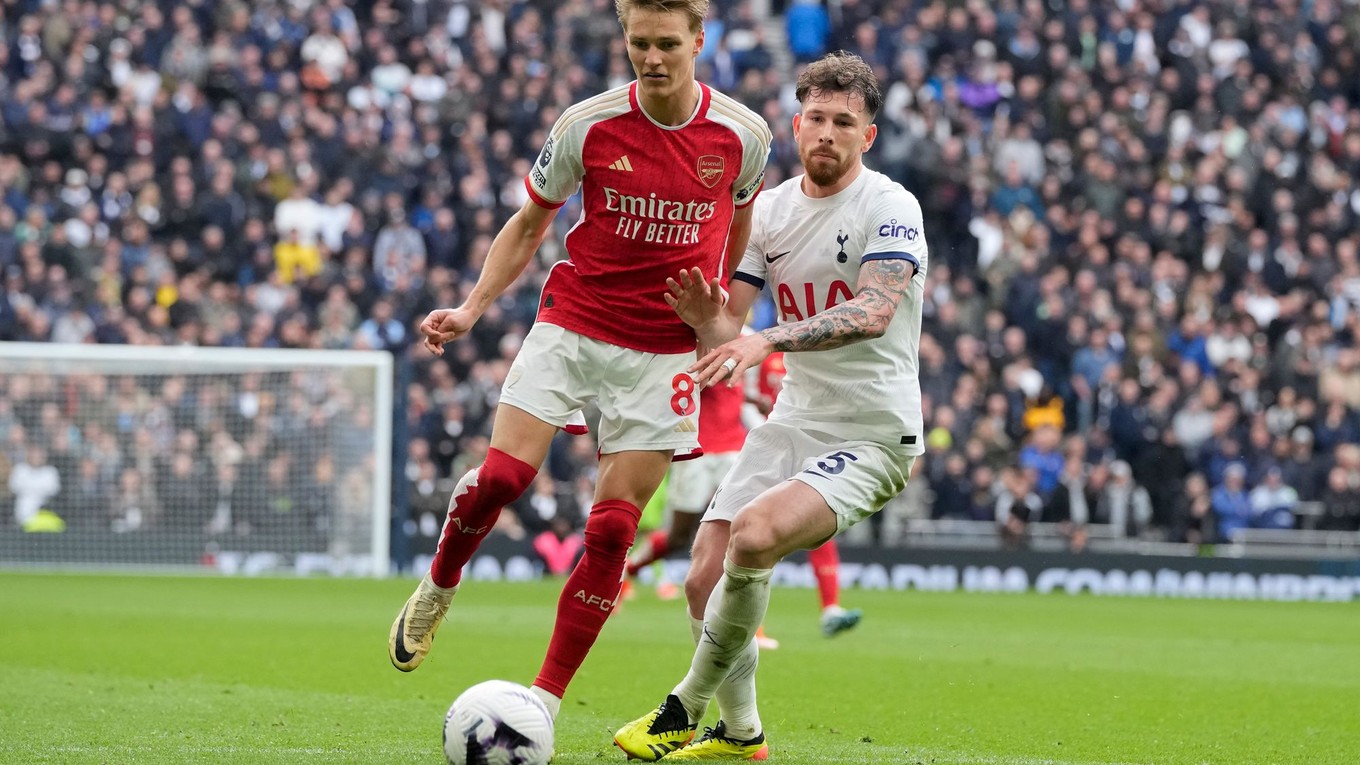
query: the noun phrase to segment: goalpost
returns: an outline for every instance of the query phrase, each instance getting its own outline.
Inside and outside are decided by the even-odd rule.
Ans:
[[[383,352],[0,343],[0,565],[196,570],[248,574],[269,573],[387,575],[389,566],[393,358]]]

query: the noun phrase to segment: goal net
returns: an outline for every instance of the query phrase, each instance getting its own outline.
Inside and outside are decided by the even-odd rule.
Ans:
[[[191,568],[246,574],[290,572],[384,575],[388,570],[392,395],[392,357],[379,352],[0,343],[0,565],[38,565],[68,567]]]

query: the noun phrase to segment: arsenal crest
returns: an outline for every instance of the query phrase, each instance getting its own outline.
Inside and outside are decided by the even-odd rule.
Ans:
[[[722,178],[724,171],[724,158],[717,155],[703,155],[698,158],[697,163],[698,179],[708,188],[713,188]]]

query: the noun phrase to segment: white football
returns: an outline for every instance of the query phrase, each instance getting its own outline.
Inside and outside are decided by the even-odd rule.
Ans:
[[[443,748],[449,765],[547,765],[553,754],[554,728],[552,719],[545,705],[527,688],[516,683],[500,680],[491,680],[470,687],[454,700],[445,718],[443,733]]]

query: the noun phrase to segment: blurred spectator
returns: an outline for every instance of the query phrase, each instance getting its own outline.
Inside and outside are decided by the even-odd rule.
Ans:
[[[1015,467],[1008,467],[1002,470],[999,489],[994,502],[994,517],[1000,531],[1003,546],[1007,549],[1019,549],[1027,544],[1028,524],[1038,521],[1044,505],[1042,498],[1034,491],[1035,475],[1033,471]]]
[[[566,532],[579,528],[585,520],[572,492],[562,489],[548,471],[541,471],[528,491],[512,504],[521,525],[529,535],[536,537],[545,532],[551,532],[561,541],[565,538],[554,525],[558,521],[564,522]]]
[[[279,280],[284,284],[290,284],[296,281],[302,281],[320,273],[322,266],[320,251],[314,243],[309,244],[302,241],[300,230],[290,229],[274,248],[274,258]]]
[[[419,231],[407,222],[405,211],[401,206],[389,209],[389,223],[379,231],[373,250],[374,270],[381,287],[390,291],[400,287],[408,289],[418,285],[426,265],[426,252],[425,243]]]
[[[786,12],[785,18],[789,48],[796,60],[800,62],[809,62],[826,53],[826,42],[830,27],[830,19],[820,0],[794,0]]]
[[[944,474],[932,481],[935,491],[935,495],[931,514],[932,518],[950,518],[966,520],[973,519],[971,499],[973,488],[967,472],[968,464],[966,459],[961,453],[950,453],[944,459]]]
[[[8,487],[14,501],[13,516],[16,526],[22,528],[44,509],[52,510],[48,503],[61,491],[61,480],[57,468],[49,463],[46,450],[38,446],[30,446],[25,451],[24,460],[11,466],[9,474]]]
[[[1035,478],[1034,488],[1041,498],[1048,498],[1058,486],[1064,465],[1064,458],[1058,447],[1061,437],[1059,428],[1049,425],[1043,425],[1033,432],[1027,445],[1020,450],[1019,464],[1022,469],[1033,471]]]
[[[1289,455],[1281,464],[1282,479],[1285,485],[1298,489],[1300,499],[1304,501],[1314,501],[1320,499],[1327,481],[1328,464],[1314,452],[1312,432],[1307,428],[1299,425],[1294,431],[1288,442]]]
[[[395,319],[393,305],[389,300],[380,299],[373,305],[371,317],[363,321],[358,327],[356,333],[363,347],[380,350],[395,351],[402,348],[406,339],[406,326]]]
[[[150,472],[144,473],[134,466],[129,466],[120,473],[118,487],[110,513],[109,523],[112,531],[122,533],[137,531],[147,524],[154,524],[160,514],[158,501],[145,476]]]
[[[1334,467],[1327,475],[1326,488],[1322,494],[1324,513],[1318,524],[1318,529],[1342,531],[1360,531],[1360,487],[1354,477],[1343,467]]]
[[[1207,482],[1201,473],[1191,473],[1185,480],[1185,489],[1183,495],[1176,500],[1172,509],[1171,539],[1197,545],[1212,543],[1216,538],[1213,510],[1213,499]]]
[[[1231,541],[1234,532],[1249,527],[1251,519],[1251,504],[1245,486],[1246,468],[1239,463],[1232,463],[1223,472],[1222,483],[1213,489],[1212,498],[1212,509],[1217,525],[1216,532],[1218,541]]]
[[[1130,464],[1121,460],[1116,460],[1109,465],[1109,479],[1102,491],[1092,521],[1108,524],[1118,536],[1138,537],[1154,517],[1149,492],[1134,480]]]
[[[1088,537],[1087,527],[1092,519],[1093,509],[1098,506],[1108,471],[1102,465],[1089,469],[1079,456],[1069,456],[1066,460],[1057,486],[1043,509],[1042,521],[1058,524],[1059,531],[1068,539],[1069,550],[1080,553],[1085,549]]]
[[[1296,526],[1294,510],[1298,503],[1298,492],[1283,483],[1280,468],[1271,466],[1265,473],[1263,482],[1252,489],[1249,495],[1251,510],[1251,527],[1266,529],[1291,529]]]

